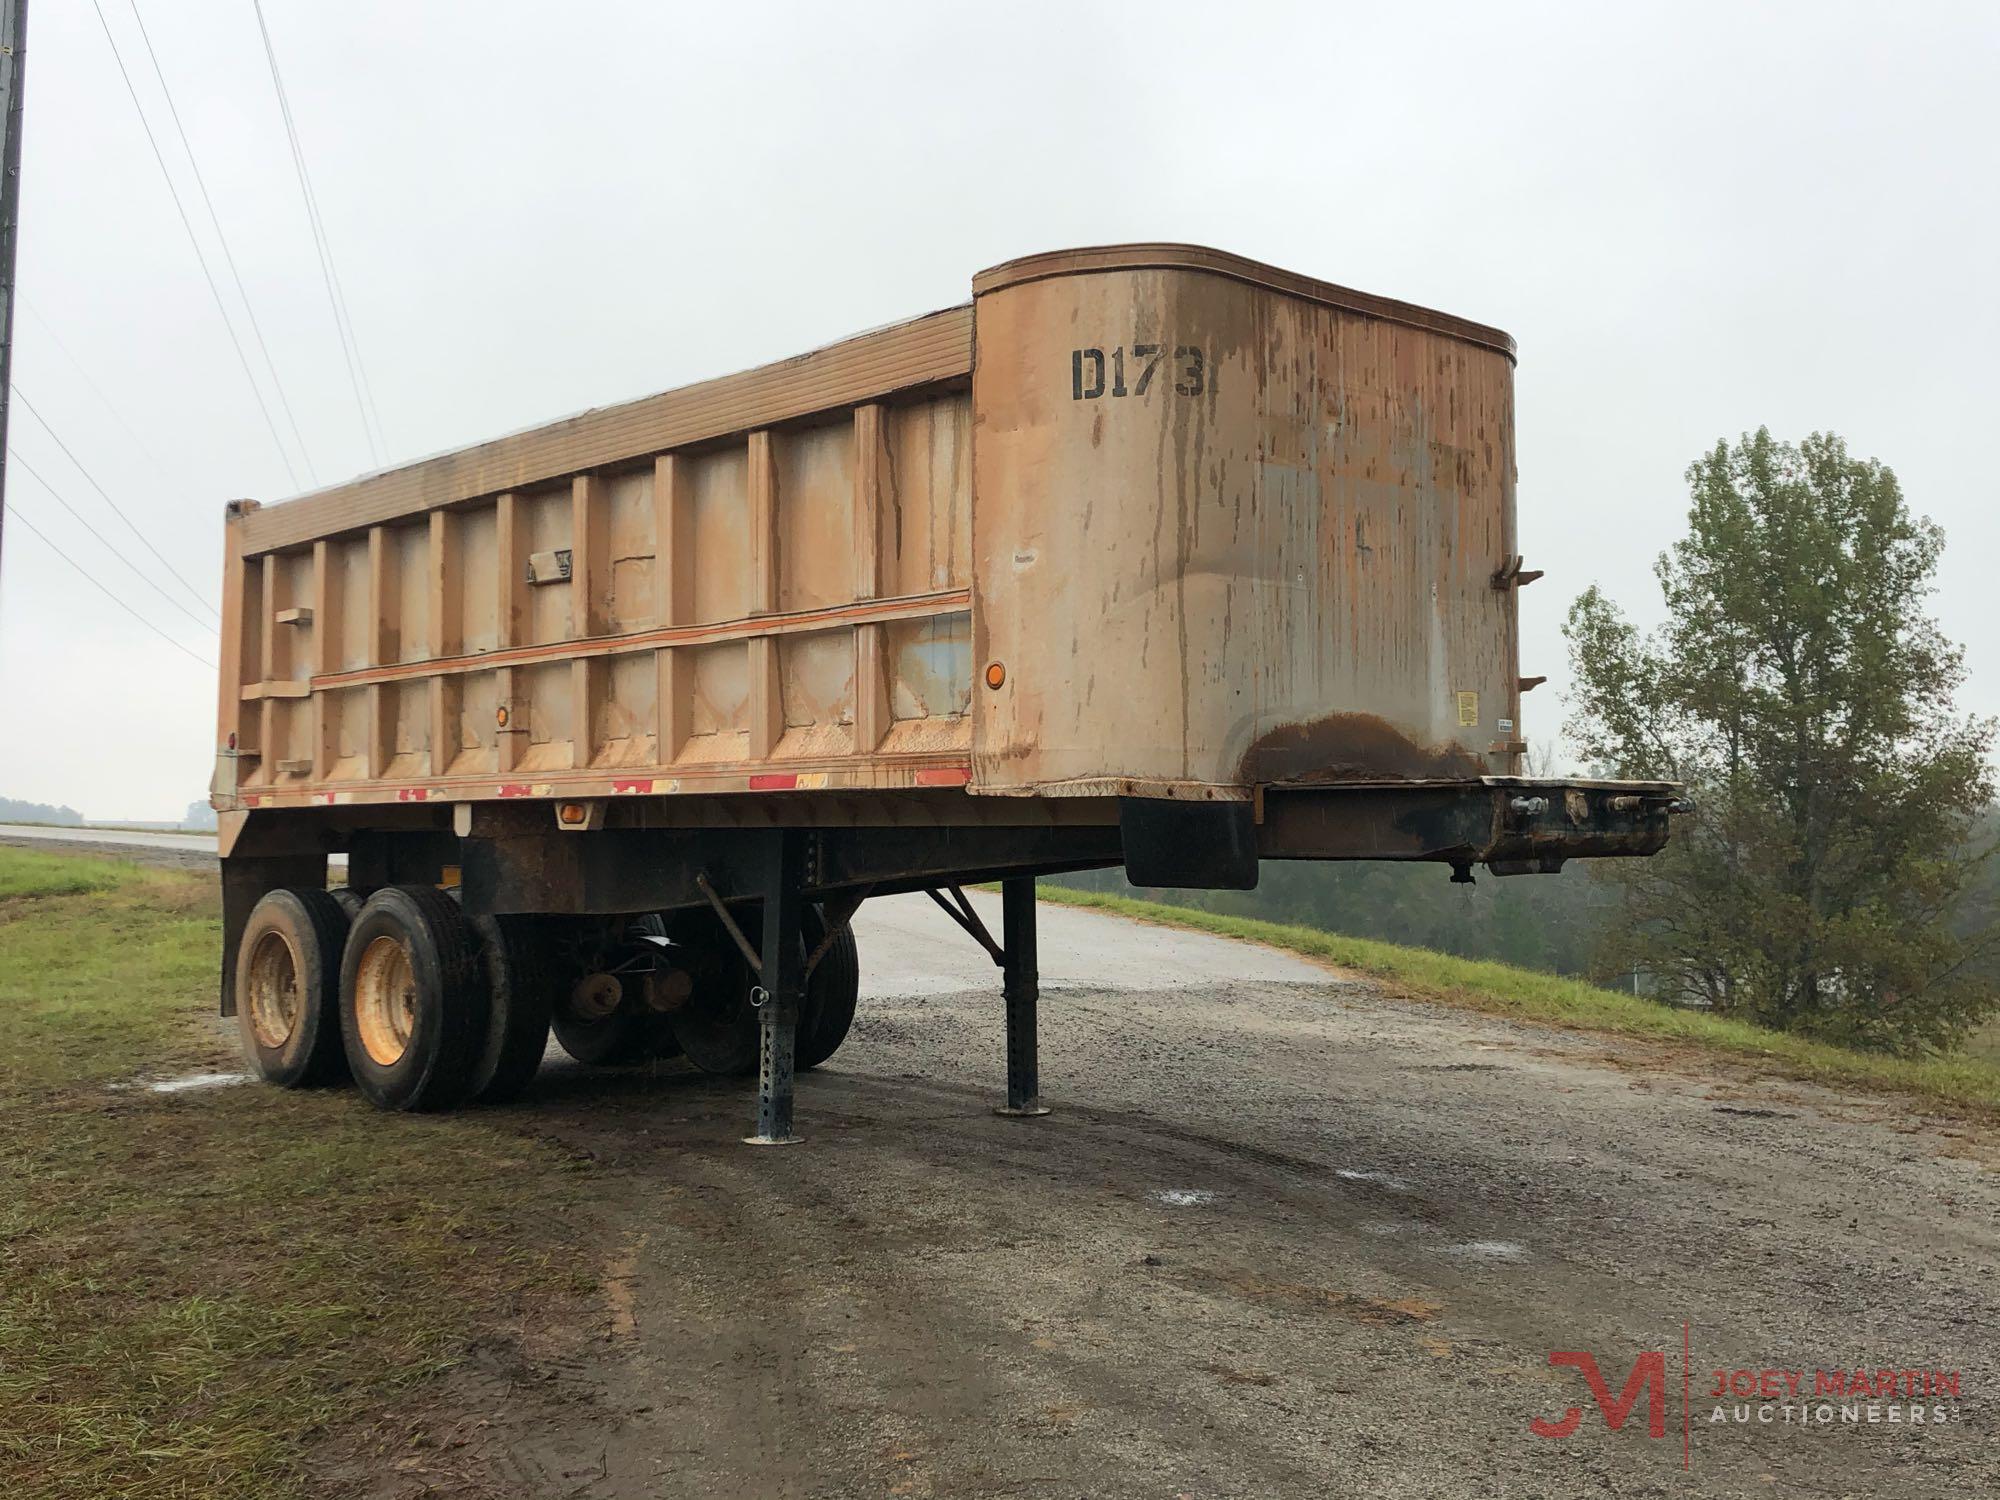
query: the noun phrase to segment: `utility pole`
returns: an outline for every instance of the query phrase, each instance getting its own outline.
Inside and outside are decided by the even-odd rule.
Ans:
[[[11,396],[11,369],[15,299],[15,274],[18,231],[24,62],[27,0],[0,0],[0,541],[4,541],[6,460],[6,443]]]

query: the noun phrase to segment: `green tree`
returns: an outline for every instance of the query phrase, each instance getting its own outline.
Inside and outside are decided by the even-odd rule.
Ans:
[[[1657,632],[1639,633],[1594,586],[1575,601],[1565,626],[1575,679],[1569,734],[1589,759],[1617,774],[1687,782],[1699,808],[1662,856],[1615,871],[1624,902],[1603,956],[1606,969],[1646,968],[1664,993],[1777,1027],[1814,1032],[1855,1045],[1907,1052],[1951,1045],[2000,1001],[1983,960],[1994,938],[1990,923],[1968,930],[1961,909],[1993,851],[1974,840],[1975,823],[1991,800],[1993,723],[1954,712],[1963,656],[1924,613],[1943,538],[1935,524],[1911,514],[1891,470],[1850,456],[1841,438],[1817,433],[1795,447],[1761,429],[1733,446],[1722,443],[1689,467],[1689,533],[1655,564],[1667,617]]]

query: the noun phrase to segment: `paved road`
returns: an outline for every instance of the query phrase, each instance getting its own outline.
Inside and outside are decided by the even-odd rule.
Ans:
[[[152,848],[213,854],[217,848],[214,833],[193,834],[162,831],[0,824],[0,840],[95,845],[136,848]]]
[[[215,834],[66,826],[17,825],[0,823],[0,844],[10,843],[87,853],[125,850],[140,861],[185,868],[200,868],[217,858],[217,842]],[[332,872],[346,869],[346,853],[329,854],[328,865]]]
[[[624,1078],[552,1066],[526,1125],[592,1153],[607,1219],[601,1324],[460,1376],[447,1404],[470,1444],[376,1492],[515,1495],[1376,1496],[1970,1495],[1999,1493],[2000,1198],[1991,1136],[1919,1120],[1904,1109],[1771,1080],[1703,1081],[1665,1056],[1409,1003],[1270,950],[1058,908],[1043,911],[1044,1088],[1055,1114],[1026,1122],[992,1115],[1004,1076],[996,970],[924,900],[871,902],[857,923],[867,993],[853,1039],[826,1069],[801,1081],[798,1149],[744,1148],[745,1091],[665,1067]],[[1909,1427],[1907,1399],[1802,1429],[1769,1403],[1706,1402],[1715,1370],[1847,1370],[1955,1369],[1962,1389]],[[1646,1350],[1661,1354],[1662,1437],[1648,1436],[1649,1396],[1613,1435],[1576,1372],[1549,1368],[1551,1351],[1592,1351],[1614,1399]],[[1574,1436],[1549,1440],[1528,1427],[1581,1410]]]
[[[1054,1115],[1029,1122],[994,1117],[1004,1070],[997,972],[926,900],[871,902],[857,922],[866,993],[853,1038],[828,1067],[800,1081],[801,1148],[745,1148],[746,1089],[668,1064],[612,1074],[551,1062],[531,1104],[492,1118],[567,1144],[592,1163],[598,1318],[487,1352],[409,1420],[437,1431],[398,1466],[329,1471],[325,1491],[473,1497],[836,1496],[1962,1496],[2000,1494],[2000,1157],[1992,1130],[1924,1118],[1905,1105],[1730,1072],[1702,1060],[1428,1007],[1266,949],[1045,907],[1043,1081]],[[1927,1370],[1957,1372],[1959,1394],[1849,1401],[1706,1399],[1716,1370],[1787,1373]],[[1612,1402],[1655,1353],[1663,1435],[1650,1437],[1650,1384],[1614,1434],[1577,1371],[1549,1367],[1559,1351],[1589,1351]],[[1540,1438],[1528,1426],[1575,1408],[1571,1436]]]

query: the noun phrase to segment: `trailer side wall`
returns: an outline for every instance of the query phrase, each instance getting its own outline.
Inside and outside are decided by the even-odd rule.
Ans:
[[[883,331],[768,371],[713,384],[736,387],[726,402],[706,386],[573,421],[561,438],[539,431],[270,509],[231,507],[218,795],[224,805],[248,808],[395,801],[964,784],[970,744],[970,323],[962,311]],[[624,451],[685,432],[692,440],[660,451]],[[504,474],[517,481],[496,493],[478,493]],[[942,357],[939,322],[958,357]],[[769,424],[713,433],[763,415]]]

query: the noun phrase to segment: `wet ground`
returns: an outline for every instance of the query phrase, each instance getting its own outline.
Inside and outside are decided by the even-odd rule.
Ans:
[[[1004,1069],[996,970],[928,901],[872,902],[858,921],[865,996],[853,1038],[827,1068],[800,1083],[800,1148],[746,1148],[747,1091],[667,1067],[615,1076],[552,1063],[520,1124],[589,1156],[591,1200],[603,1216],[590,1318],[493,1345],[390,1433],[384,1458],[328,1455],[327,1483],[384,1496],[1378,1496],[1967,1495],[2000,1493],[2000,1194],[1991,1133],[1793,1082],[1697,1076],[1700,1060],[1403,1002],[1304,962],[1242,944],[1058,908],[1042,914],[1044,1120],[994,1117]],[[1955,1371],[1959,1394],[1810,1399],[1819,1371]],[[1631,1411],[1614,1433],[1580,1369],[1549,1364],[1560,1351],[1593,1356],[1613,1415],[1636,1368]],[[1749,1389],[1771,1377],[1774,1399],[1708,1398],[1721,1368]]]
[[[539,1500],[682,1496],[1913,1496],[2000,1495],[2000,1134],[1887,1100],[1762,1077],[1700,1055],[1603,1040],[1411,1002],[1281,953],[1065,908],[1042,909],[1044,1119],[996,1118],[1005,1066],[997,970],[926,900],[872,902],[857,919],[865,998],[848,1046],[799,1087],[799,1148],[748,1148],[749,1091],[669,1065],[591,1073],[553,1051],[532,1103],[488,1118],[545,1138],[576,1158],[590,1232],[581,1318],[546,1319],[483,1345],[469,1364],[321,1452],[314,1493]],[[1816,1395],[1822,1380],[1858,1378],[1865,1394]],[[150,1086],[224,1087],[209,1074]]]

